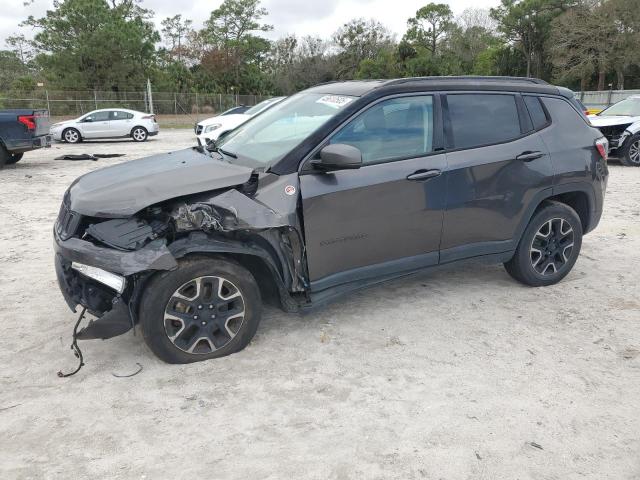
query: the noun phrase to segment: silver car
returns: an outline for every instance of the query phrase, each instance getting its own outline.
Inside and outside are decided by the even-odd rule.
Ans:
[[[132,110],[117,108],[95,110],[77,118],[52,125],[51,132],[55,140],[71,143],[77,143],[87,139],[122,138],[130,137],[137,142],[145,142],[149,136],[153,136],[159,134],[159,126],[156,120],[155,115]]]

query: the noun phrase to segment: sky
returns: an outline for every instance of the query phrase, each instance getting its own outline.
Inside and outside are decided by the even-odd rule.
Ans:
[[[274,30],[266,35],[272,39],[279,38],[288,34],[296,34],[300,36],[311,34],[327,38],[344,23],[353,18],[363,17],[376,19],[386,26],[400,38],[406,29],[406,22],[418,9],[426,4],[430,0],[262,0],[262,5],[270,12],[265,22],[274,26]],[[20,22],[31,14],[37,18],[44,15],[47,9],[52,9],[53,0],[34,0],[32,4],[25,7],[24,0],[2,0],[0,11],[0,49],[5,48],[4,42],[7,37],[15,33],[24,33],[28,38],[34,34],[29,28],[19,27]],[[154,11],[157,26],[163,18],[181,13],[183,17],[192,19],[198,29],[209,16],[210,12],[221,4],[223,0],[143,0],[143,6]],[[448,3],[456,16],[467,8],[489,8],[497,5],[500,0],[436,0],[439,2]]]

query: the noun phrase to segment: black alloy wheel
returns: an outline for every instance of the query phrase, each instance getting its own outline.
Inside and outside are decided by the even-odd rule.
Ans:
[[[232,283],[229,279],[217,276],[202,276],[187,282],[178,288],[173,294],[167,304],[164,316],[164,325],[165,331],[171,343],[184,352],[191,354],[208,354],[226,346],[239,332],[243,324],[245,313],[244,298],[237,286]]]
[[[561,218],[553,218],[544,223],[538,230],[533,239],[531,244],[530,251],[531,264],[535,271],[544,276],[556,273],[566,266],[571,257],[572,249],[574,245],[574,234],[573,229],[569,223]]]
[[[150,349],[162,360],[169,363],[189,363],[225,356],[239,351],[246,347],[256,333],[261,318],[262,304],[260,290],[252,273],[231,258],[199,256],[194,255],[181,260],[175,270],[157,273],[146,284],[138,310],[143,336]]]
[[[570,272],[578,258],[581,248],[583,231],[582,222],[576,211],[566,204],[555,201],[546,201],[540,205],[522,234],[517,247],[512,258],[504,264],[506,270],[515,279],[529,286],[548,286],[559,282]]]

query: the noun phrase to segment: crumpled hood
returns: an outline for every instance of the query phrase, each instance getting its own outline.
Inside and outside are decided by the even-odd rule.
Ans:
[[[625,125],[633,123],[640,121],[640,117],[622,116],[604,116],[590,115],[588,118],[592,125],[596,127],[605,127],[619,125]]]
[[[148,206],[177,197],[209,191],[242,184],[249,180],[253,169],[249,167],[225,163],[193,148],[160,154],[119,164],[89,173],[77,179],[69,189],[70,210],[83,215],[110,218],[128,217]]]

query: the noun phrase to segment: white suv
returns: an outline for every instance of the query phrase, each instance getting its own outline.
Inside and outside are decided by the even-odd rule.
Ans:
[[[600,129],[603,134],[607,137],[610,147],[610,153],[618,158],[623,165],[640,167],[640,95],[633,95],[609,107],[598,114],[589,116],[589,119],[592,125]]]
[[[262,112],[281,101],[287,97],[274,97],[257,104],[241,114],[233,114],[219,115],[206,119],[201,122],[197,123],[194,129],[196,134],[197,141],[200,146],[206,146],[211,140],[217,140],[220,135],[237,127],[256,115]]]
[[[159,134],[159,126],[154,115],[132,110],[116,108],[95,110],[75,119],[53,124],[50,131],[55,140],[71,143],[77,143],[87,139],[116,138],[124,138],[129,137],[138,142],[146,141],[149,136],[153,136]]]

